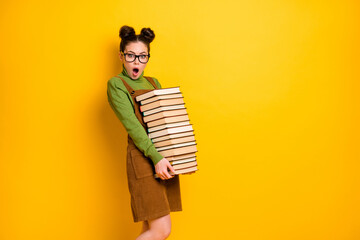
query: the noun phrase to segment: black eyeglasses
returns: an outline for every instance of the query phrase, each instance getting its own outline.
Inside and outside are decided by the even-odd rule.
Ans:
[[[134,62],[138,57],[139,62],[142,63],[147,63],[150,57],[150,54],[144,55],[145,54],[137,55],[130,53],[123,53],[123,54],[125,57],[125,61],[128,62]]]

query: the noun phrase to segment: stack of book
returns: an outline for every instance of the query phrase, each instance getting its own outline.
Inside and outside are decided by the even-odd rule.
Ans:
[[[175,174],[182,174],[198,171],[196,157],[197,148],[193,128],[189,120],[182,94],[179,87],[170,88],[156,89],[136,97],[136,101],[140,103],[140,110],[143,115],[143,120],[147,126],[148,135],[154,144],[159,153],[168,160],[175,170]]]

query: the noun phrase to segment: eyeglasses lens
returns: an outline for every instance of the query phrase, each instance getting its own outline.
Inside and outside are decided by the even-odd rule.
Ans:
[[[129,54],[125,54],[125,59],[127,62],[131,62],[135,61],[136,58],[138,58],[139,62],[143,63],[147,63],[149,58],[148,55],[141,55]]]

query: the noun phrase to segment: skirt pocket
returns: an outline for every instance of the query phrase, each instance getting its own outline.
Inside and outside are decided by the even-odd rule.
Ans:
[[[147,177],[152,176],[156,173],[155,172],[153,164],[150,159],[146,158],[142,152],[135,148],[136,149],[132,149],[130,153],[131,157],[131,162],[134,169],[135,175],[137,179]]]

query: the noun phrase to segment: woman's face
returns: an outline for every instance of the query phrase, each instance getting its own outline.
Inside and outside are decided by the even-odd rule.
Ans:
[[[143,63],[139,62],[139,58],[136,58],[134,62],[129,62],[125,61],[125,57],[121,52],[119,53],[120,59],[123,63],[127,72],[131,79],[138,79],[144,70],[147,64],[148,63]],[[148,54],[148,50],[146,45],[142,42],[140,41],[136,41],[138,42],[131,42],[127,44],[125,48],[124,53],[139,55],[146,55]]]

